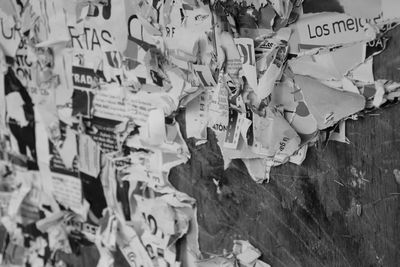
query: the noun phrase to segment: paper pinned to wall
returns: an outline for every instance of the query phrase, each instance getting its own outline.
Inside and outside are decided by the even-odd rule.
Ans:
[[[392,44],[384,34],[399,24],[398,4],[395,0],[361,1],[337,0],[328,5],[319,0],[301,1],[280,0],[268,1],[218,1],[211,6],[205,2],[178,1],[116,0],[70,1],[52,0],[10,1],[0,3],[1,32],[0,101],[0,142],[5,144],[1,157],[18,156],[27,172],[40,177],[41,187],[34,184],[5,192],[19,196],[8,200],[5,193],[4,202],[16,203],[7,224],[12,236],[20,240],[19,217],[32,222],[40,211],[50,222],[63,209],[63,223],[52,229],[51,248],[57,247],[54,236],[74,238],[77,243],[94,242],[104,255],[99,263],[105,266],[114,264],[113,253],[119,248],[129,265],[158,266],[195,266],[200,257],[195,199],[175,190],[169,180],[170,170],[180,164],[193,164],[190,154],[197,150],[187,146],[186,141],[195,139],[194,146],[204,145],[208,140],[207,127],[214,131],[226,167],[234,159],[242,159],[251,177],[258,183],[269,181],[271,168],[290,162],[300,165],[305,159],[308,147],[318,142],[320,135],[329,140],[348,142],[345,133],[345,120],[395,101],[400,95],[399,84],[374,72],[373,64],[376,57]],[[269,266],[259,260],[260,252],[245,241],[236,241],[232,254],[198,262],[199,266],[215,266],[219,264],[250,266]],[[46,247],[43,236],[36,237],[35,246]],[[37,196],[43,196],[43,201],[50,204],[39,203]],[[20,206],[22,193],[27,196]],[[213,177],[218,186],[219,177]]]

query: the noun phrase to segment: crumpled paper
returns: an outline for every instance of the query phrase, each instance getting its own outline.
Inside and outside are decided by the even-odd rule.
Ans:
[[[238,266],[243,267],[257,266],[258,267],[270,267],[270,265],[258,259],[261,255],[261,252],[247,241],[243,240],[234,240],[233,249],[232,247],[232,252],[227,255],[219,256],[215,256],[210,258],[206,260],[199,261],[197,266],[202,267],[209,267],[213,266],[218,267]]]
[[[114,255],[119,249],[129,266],[270,266],[258,260],[261,253],[246,241],[235,241],[232,253],[202,261],[199,247],[195,200],[174,188],[168,179],[171,168],[188,162],[191,156],[185,141],[190,138],[198,145],[208,142],[207,127],[214,131],[226,168],[233,159],[242,159],[250,176],[258,183],[270,180],[270,168],[290,162],[299,165],[305,160],[308,147],[318,142],[332,140],[347,143],[345,121],[397,101],[400,95],[399,83],[383,77],[374,77],[373,63],[375,58],[392,44],[386,33],[399,25],[399,2],[394,0],[368,1],[339,0],[329,7],[316,0],[305,1],[279,0],[213,1],[168,0],[164,1],[132,0],[42,0],[20,1],[5,0],[0,3],[0,131],[1,159],[7,161],[11,158],[19,168],[3,167],[0,173],[19,187],[11,186],[1,191],[4,208],[1,215],[15,246],[23,248],[31,258],[33,266],[56,261],[53,254],[41,252],[61,250],[67,253],[76,252],[75,244],[96,244],[101,256],[98,266],[115,266]],[[31,238],[31,242],[23,242],[22,231]]]

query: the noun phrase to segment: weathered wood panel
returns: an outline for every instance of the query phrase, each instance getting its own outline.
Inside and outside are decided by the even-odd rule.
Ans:
[[[283,266],[400,266],[400,186],[396,183],[393,171],[400,168],[400,106],[394,106],[379,111],[357,121],[347,123],[347,137],[352,141],[349,145],[331,142],[326,147],[315,147],[310,150],[302,167],[290,164],[273,169],[270,183],[260,185],[253,182],[249,176],[244,165],[239,161],[234,161],[226,171],[222,171],[223,162],[215,138],[210,131],[208,144],[196,148],[190,144],[192,157],[189,163],[171,170],[170,179],[177,188],[197,199],[198,205],[198,218],[200,226],[200,243],[202,251],[210,253],[221,253],[223,249],[231,249],[233,239],[247,239],[263,252],[263,259],[274,267]],[[400,29],[395,29],[389,34],[392,38],[388,49],[375,59],[374,70],[378,78],[388,78],[400,81],[400,58],[399,53]],[[221,196],[216,193],[216,187],[212,180],[213,176],[222,178],[224,184]],[[356,213],[361,207],[361,215]]]
[[[400,167],[400,121],[398,117],[400,106],[395,106],[358,121],[348,123],[347,135],[351,141],[350,145],[330,142],[327,146],[310,149],[307,159],[301,167],[291,164],[273,169],[270,183],[259,185],[251,180],[244,165],[239,161],[234,161],[226,171],[220,172],[223,164],[214,136],[210,131],[210,143],[199,147],[192,147],[192,157],[189,163],[173,169],[169,178],[176,187],[197,199],[198,205],[198,218],[200,226],[200,243],[202,251],[212,253],[221,253],[223,248],[231,249],[233,239],[247,239],[263,252],[265,260],[274,266],[397,266],[400,262],[400,236],[398,235],[400,214],[400,188],[394,178],[393,170]],[[223,177],[223,187],[222,194],[218,195],[212,177]],[[361,216],[357,215],[357,206],[361,206]]]
[[[180,190],[197,199],[201,250],[206,253],[219,254],[224,249],[231,250],[233,239],[246,239],[262,251],[264,260],[274,267],[291,266],[400,266],[400,187],[395,180],[393,171],[400,168],[400,105],[374,112],[374,115],[347,124],[347,135],[351,142],[349,145],[331,142],[327,146],[311,148],[304,163],[301,167],[291,164],[273,169],[270,183],[259,185],[251,180],[244,165],[239,161],[234,161],[225,172],[220,152],[213,134],[209,131],[209,143],[196,147],[188,141],[193,156],[187,164],[171,169],[170,180]],[[375,59],[374,70],[377,78],[385,78],[400,81],[400,27],[389,33],[392,38],[389,48]],[[94,266],[98,256],[95,247],[82,250],[81,258],[64,255],[64,259],[75,266]],[[218,195],[212,178],[219,178],[223,180],[222,194]],[[116,266],[122,266],[123,260],[119,256]],[[361,215],[357,215],[358,204],[361,209]]]

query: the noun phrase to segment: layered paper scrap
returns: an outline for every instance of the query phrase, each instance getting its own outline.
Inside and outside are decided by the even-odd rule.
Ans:
[[[260,251],[247,241],[243,240],[234,240],[233,249],[232,247],[232,252],[226,255],[215,256],[210,258],[206,260],[199,261],[197,266],[202,267],[223,267],[221,266],[228,267],[233,266],[247,267],[251,266],[264,267],[270,267],[270,265],[258,259],[261,255]]]
[[[306,157],[308,147],[322,140],[332,140],[347,143],[345,121],[398,100],[400,84],[387,77],[374,76],[374,59],[386,49],[391,49],[392,40],[385,35],[400,23],[400,2],[393,0],[338,0],[326,5],[324,0],[262,0],[230,1],[148,0],[1,0],[0,8],[0,177],[1,221],[8,233],[8,243],[1,239],[3,264],[47,266],[55,262],[57,252],[76,253],[76,245],[95,244],[101,255],[98,266],[105,267],[116,266],[115,253],[121,254],[127,266],[189,266],[270,266],[258,259],[262,253],[246,241],[235,241],[232,254],[206,259],[199,249],[196,200],[174,188],[169,179],[170,170],[179,164],[190,164],[190,151],[186,143],[190,138],[196,146],[208,142],[207,129],[214,131],[226,168],[233,159],[242,159],[250,175],[258,184],[270,179],[270,168],[289,162],[300,165]],[[397,68],[396,61],[387,66]],[[219,177],[213,177],[217,186]]]

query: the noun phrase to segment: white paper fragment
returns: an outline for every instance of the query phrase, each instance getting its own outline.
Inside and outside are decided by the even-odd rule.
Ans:
[[[311,113],[317,121],[319,129],[324,129],[333,125],[340,120],[361,110],[365,107],[365,99],[360,95],[347,92],[342,92],[338,90],[330,88],[309,77],[296,75],[295,80],[296,84],[302,89],[304,96]]]
[[[82,134],[78,134],[79,142],[78,140],[79,147],[78,145],[79,153],[79,170],[95,178],[97,178],[100,171],[100,154],[101,152],[99,147],[89,136]]]
[[[305,160],[308,148],[308,146],[306,145],[304,145],[290,157],[289,161],[297,165],[301,165],[303,162]]]
[[[179,164],[197,164],[199,146],[216,138],[218,147],[216,157],[222,157],[225,169],[241,158],[255,183],[269,182],[271,168],[289,162],[299,165],[304,162],[308,148],[325,135],[328,140],[350,143],[345,134],[345,119],[357,119],[359,112],[377,109],[388,103],[396,102],[400,96],[400,85],[393,81],[374,79],[373,57],[381,53],[391,44],[385,33],[400,24],[399,3],[393,0],[337,0],[338,12],[328,12],[329,6],[316,1],[269,0],[223,1],[216,5],[190,0],[149,1],[145,0],[47,0],[23,1],[3,0],[0,5],[0,153],[7,163],[0,163],[0,176],[5,177],[0,184],[1,221],[9,233],[10,241],[0,258],[15,260],[19,265],[44,266],[45,255],[60,251],[69,254],[73,252],[68,240],[95,244],[100,254],[98,267],[110,267],[116,264],[115,255],[118,248],[129,266],[158,267],[233,266],[270,266],[260,260],[261,252],[247,241],[235,239],[232,251],[201,260],[196,201],[184,193],[177,191],[170,182],[177,173],[199,171],[186,165],[170,171]],[[32,224],[49,238],[31,237],[28,245],[20,225]],[[219,194],[223,191],[219,177],[211,176],[212,180]],[[13,255],[6,255],[14,244]],[[215,133],[207,137],[208,128]],[[185,143],[190,138],[190,147]]]
[[[293,24],[293,36],[289,41],[291,53],[299,52],[316,48],[331,47],[339,45],[346,45],[361,42],[366,42],[374,39],[376,35],[377,30],[367,23],[365,19],[352,17],[345,14],[335,13],[322,13],[302,16],[300,20]]]
[[[337,127],[331,132],[329,136],[329,140],[340,142],[344,143],[349,144],[350,142],[346,136],[346,124],[345,120],[341,120],[343,121],[340,121]]]

